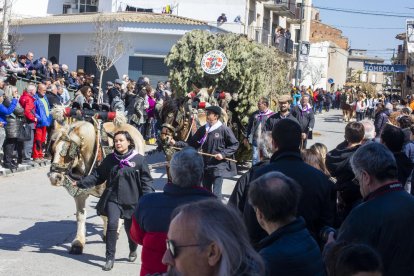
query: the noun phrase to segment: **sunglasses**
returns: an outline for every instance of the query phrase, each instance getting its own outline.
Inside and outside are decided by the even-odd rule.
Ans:
[[[174,241],[166,239],[166,246],[168,251],[169,251],[173,258],[177,258],[178,254],[178,250],[179,248],[192,247],[196,247],[201,245],[202,244],[197,244],[183,245],[177,246],[179,245],[175,245]]]

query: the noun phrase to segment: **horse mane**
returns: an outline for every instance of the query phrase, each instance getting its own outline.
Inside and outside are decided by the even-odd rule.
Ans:
[[[67,106],[63,105],[54,105],[54,106],[51,110],[51,112],[53,119],[59,122],[61,122],[65,120],[65,109]]]
[[[116,112],[116,115],[113,121],[114,125],[117,127],[119,127],[125,124],[127,124],[127,119],[124,113],[122,112]]]
[[[166,100],[163,105],[161,110],[160,115],[162,122],[164,122],[166,121],[166,117],[171,113],[175,114],[184,103],[186,99],[182,97],[181,98],[171,99]]]

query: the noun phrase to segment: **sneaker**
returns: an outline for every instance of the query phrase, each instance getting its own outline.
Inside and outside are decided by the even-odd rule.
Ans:
[[[131,251],[133,252],[130,252],[128,259],[129,262],[134,262],[137,258],[137,252],[135,251]]]

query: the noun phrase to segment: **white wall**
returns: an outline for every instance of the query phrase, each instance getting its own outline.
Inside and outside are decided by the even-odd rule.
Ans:
[[[63,3],[69,1],[65,0],[12,0],[12,17],[15,18],[39,17],[54,14],[62,14],[63,10]],[[3,4],[0,6],[3,7]]]
[[[33,52],[34,54],[34,58],[36,59],[42,56],[47,58],[48,46],[48,34],[26,34],[23,36],[23,40],[17,50],[18,55],[19,54],[25,54],[29,51]]]
[[[336,46],[331,44],[331,47],[329,51],[330,53],[328,68],[328,73],[327,77],[330,78],[334,79],[335,83],[335,89],[340,88],[342,88],[346,82],[347,70],[348,55],[349,55],[347,51]]]
[[[307,63],[312,67],[322,68],[321,73],[321,78],[318,83],[313,86],[313,89],[317,88],[321,88],[326,89],[327,87],[328,63],[328,56],[329,42],[324,42],[322,43],[315,43],[310,45],[310,51]],[[307,75],[301,84],[307,86],[313,85],[311,76]],[[302,74],[306,74],[305,70],[302,69]],[[304,68],[305,64],[306,63],[302,63],[302,68]]]

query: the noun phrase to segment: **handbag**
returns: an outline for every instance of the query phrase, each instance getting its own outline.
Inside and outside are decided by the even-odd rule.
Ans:
[[[98,202],[96,206],[97,214],[100,216],[107,216],[106,207],[108,201],[112,192],[113,187],[108,187],[110,188],[105,189]]]
[[[30,141],[32,136],[32,129],[30,125],[31,124],[25,123],[24,122],[18,132],[17,139],[19,141]]]

